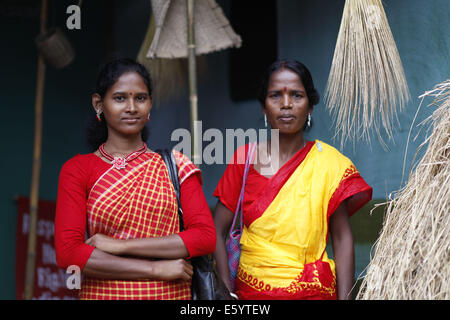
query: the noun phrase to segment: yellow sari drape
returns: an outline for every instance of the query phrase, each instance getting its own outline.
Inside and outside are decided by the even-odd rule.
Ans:
[[[283,184],[274,198],[262,213],[257,203],[265,197],[270,196],[270,192],[262,192],[260,199],[256,200],[248,210],[253,217],[250,224],[244,227],[241,242],[241,256],[236,286],[238,295],[250,299],[267,298],[298,299],[312,297],[323,299],[336,299],[335,265],[333,260],[329,259],[325,250],[327,242],[329,217],[341,201],[355,193],[370,187],[365,184],[349,193],[345,193],[337,199],[333,197],[337,189],[343,185],[343,180],[360,175],[351,161],[332,147],[320,141],[316,141],[299,165],[295,168],[283,168],[279,170],[294,170],[288,179]],[[276,187],[277,174],[271,178],[275,181],[267,187]]]

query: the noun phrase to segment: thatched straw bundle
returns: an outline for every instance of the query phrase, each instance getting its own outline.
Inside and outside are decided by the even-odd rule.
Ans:
[[[154,38],[155,28],[154,18],[152,14],[145,37],[138,54],[137,61],[144,65],[149,71],[152,77],[153,82],[154,100],[158,106],[162,102],[181,97],[186,92],[187,82],[187,63],[186,59],[162,59],[158,58],[150,59],[146,57],[148,51]]]
[[[185,0],[151,0],[152,14],[145,38],[140,49],[137,60],[148,68],[154,80],[154,94],[157,102],[180,97],[185,93],[188,82],[188,42],[187,5]],[[233,47],[241,47],[241,37],[235,33],[220,7],[215,0],[196,0],[194,3],[195,45],[197,69],[197,74],[200,78],[206,71],[206,59],[205,54]]]
[[[335,130],[335,138],[341,136],[341,149],[348,138],[354,141],[361,139],[370,142],[370,137],[373,130],[377,133],[378,137],[384,148],[388,147],[382,137],[382,126],[389,139],[393,138],[394,123],[397,119],[397,109],[402,111],[410,96],[401,61],[381,0],[346,0],[330,73],[325,94],[327,108],[333,115]]]
[[[147,58],[187,58],[188,54],[188,41],[187,4],[186,0],[151,0],[154,19],[155,19],[155,30],[153,40],[147,54]],[[196,55],[201,55],[233,47],[239,48],[242,42],[240,36],[235,33],[220,7],[215,0],[195,0],[194,2],[195,48]]]
[[[438,105],[437,109],[423,124],[434,124],[432,132],[419,148],[428,143],[424,156],[410,176],[406,185],[398,194],[396,198],[388,203],[386,215],[381,234],[376,243],[374,256],[369,265],[367,274],[363,281],[357,299],[450,299],[450,79],[423,96],[435,96],[434,105]]]

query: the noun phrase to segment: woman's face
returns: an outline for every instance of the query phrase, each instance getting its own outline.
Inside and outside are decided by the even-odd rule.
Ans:
[[[271,76],[268,85],[267,95],[265,101],[265,107],[263,111],[273,129],[280,129],[279,134],[295,134],[302,133],[308,114],[312,112],[306,91],[299,76],[294,72],[286,68],[275,71]]]
[[[95,109],[101,108],[107,123],[108,129],[108,134],[112,133],[116,133],[120,135],[133,135],[140,134],[147,122],[149,113],[152,105],[152,100],[147,87],[141,76],[135,72],[129,72],[121,75],[117,81],[111,86],[102,99],[98,94],[94,94],[93,99],[93,104]]]

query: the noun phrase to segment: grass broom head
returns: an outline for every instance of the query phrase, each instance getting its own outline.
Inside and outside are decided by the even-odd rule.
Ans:
[[[383,131],[392,141],[395,122],[398,123],[397,110],[402,111],[410,96],[401,61],[381,0],[346,0],[330,73],[325,93],[325,99],[327,108],[333,117],[333,123],[335,130],[334,138],[340,137],[340,144],[341,150],[348,139],[355,142],[362,139],[370,143],[371,133],[375,131],[384,149],[388,147],[382,136]]]
[[[146,57],[148,51],[151,45],[155,32],[155,25],[153,15],[151,16],[149,24],[145,37],[138,54],[137,61],[146,67],[151,74],[153,87],[153,96],[157,106],[162,102],[166,102],[170,100],[179,98],[186,92],[187,84],[187,63],[186,59],[167,59],[153,58],[151,59]]]
[[[419,148],[423,147],[428,143],[424,156],[410,175],[407,184],[398,194],[396,198],[388,203],[386,214],[381,233],[375,245],[375,251],[367,270],[367,274],[363,280],[357,299],[368,300],[392,299],[423,300],[450,300],[450,79],[436,86],[434,90],[428,92],[421,97],[434,96],[435,100],[432,105],[438,106],[431,116],[421,124],[429,126],[426,139]]]
[[[182,97],[187,92],[188,78],[188,66],[187,55],[188,51],[187,32],[186,1],[162,0],[151,0],[152,14],[146,35],[139,52],[137,60],[148,68],[154,80],[154,93],[157,103],[171,99]],[[202,78],[207,72],[206,54],[228,48],[241,46],[241,37],[235,33],[220,7],[215,0],[196,0],[194,4],[195,18],[195,40],[197,72],[197,77]]]

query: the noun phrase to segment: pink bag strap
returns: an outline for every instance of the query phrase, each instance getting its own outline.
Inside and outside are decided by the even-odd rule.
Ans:
[[[238,202],[236,209],[231,227],[229,232],[231,236],[231,234],[235,228],[236,221],[238,214],[240,217],[240,233],[242,233],[243,227],[243,220],[242,207],[243,201],[246,182],[248,175],[250,166],[252,162],[254,152],[256,148],[257,144],[258,143],[253,143],[255,144],[250,144],[249,149],[246,160],[245,165],[243,178],[243,182]]]

